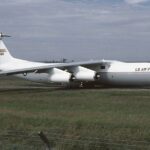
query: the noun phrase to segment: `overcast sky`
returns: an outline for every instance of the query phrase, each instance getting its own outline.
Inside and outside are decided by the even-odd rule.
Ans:
[[[5,43],[9,49],[13,56],[30,60],[48,60],[66,58],[70,60],[74,60],[107,59],[113,59],[131,61],[150,61],[150,0],[0,0],[0,31],[11,35],[13,38],[5,39]]]

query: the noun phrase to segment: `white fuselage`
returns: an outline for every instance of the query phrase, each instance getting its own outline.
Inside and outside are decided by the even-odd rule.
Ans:
[[[36,82],[47,83],[62,83],[71,85],[72,84],[76,84],[76,83],[80,85],[87,84],[104,84],[114,86],[118,85],[121,86],[150,86],[150,63],[129,63],[117,61],[105,60],[91,61],[83,62],[59,63],[44,63],[32,62],[15,58],[12,56],[2,40],[4,37],[8,37],[8,36],[1,33],[0,36],[0,75],[12,75]]]
[[[129,86],[150,86],[150,63],[128,63],[116,61],[112,61],[112,62],[108,67],[106,64],[105,68],[102,68],[98,67],[94,70],[97,72],[99,72],[100,76],[99,80],[95,81],[96,82],[100,84],[114,85]],[[36,82],[47,83],[52,83],[49,79],[50,75],[49,72],[42,73],[38,73],[34,72],[35,73],[26,73],[14,75],[18,77],[19,77]],[[48,65],[47,63],[42,63],[32,62],[16,59],[16,61],[13,60],[13,61],[8,64],[8,62],[6,65],[4,64],[0,67],[4,70],[8,68],[17,69],[21,68],[22,66],[29,67],[45,66]],[[56,64],[48,64],[50,65],[54,65]]]
[[[118,61],[111,63],[110,67],[106,68],[105,70],[101,71],[101,76],[100,81],[105,84],[117,85],[130,86],[150,86],[150,63],[133,63],[117,62]]]
[[[117,85],[122,86],[150,86],[150,63],[129,63],[117,61],[105,60],[91,61],[83,62],[59,63],[44,63],[32,62],[15,58],[12,56],[2,40],[4,37],[8,37],[8,36],[1,33],[0,36],[0,75],[12,75],[36,82],[47,83],[54,83],[75,84],[77,83],[81,85],[90,83],[95,84],[101,84],[115,86]]]

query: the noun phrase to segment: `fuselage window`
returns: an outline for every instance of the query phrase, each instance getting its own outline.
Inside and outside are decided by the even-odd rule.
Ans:
[[[99,68],[104,69],[105,69],[105,66],[102,66]]]

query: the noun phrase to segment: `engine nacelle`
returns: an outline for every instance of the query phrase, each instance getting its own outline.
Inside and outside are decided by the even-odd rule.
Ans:
[[[69,72],[70,70],[73,74],[76,80],[85,81],[95,81],[97,78],[97,73],[94,71],[90,69],[80,66],[75,66],[70,68],[69,67]]]
[[[73,80],[73,78],[72,74],[69,73],[65,71],[61,70],[57,68],[53,68],[49,70],[49,74],[48,79],[50,82],[63,83],[68,83]]]

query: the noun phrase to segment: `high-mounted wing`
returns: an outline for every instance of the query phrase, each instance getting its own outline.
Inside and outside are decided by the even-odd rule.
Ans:
[[[38,73],[42,73],[46,72],[50,69],[55,68],[72,70],[72,68],[78,67],[80,66],[90,68],[88,67],[95,66],[100,66],[105,64],[109,64],[112,62],[100,60],[98,61],[94,61],[78,62],[65,63],[57,64],[58,63],[52,64],[47,64],[40,66],[34,67],[30,67],[15,69],[13,69],[6,71],[1,70],[0,73],[0,75],[12,75],[24,73],[29,73],[33,72]],[[79,68],[82,69],[84,68]]]

